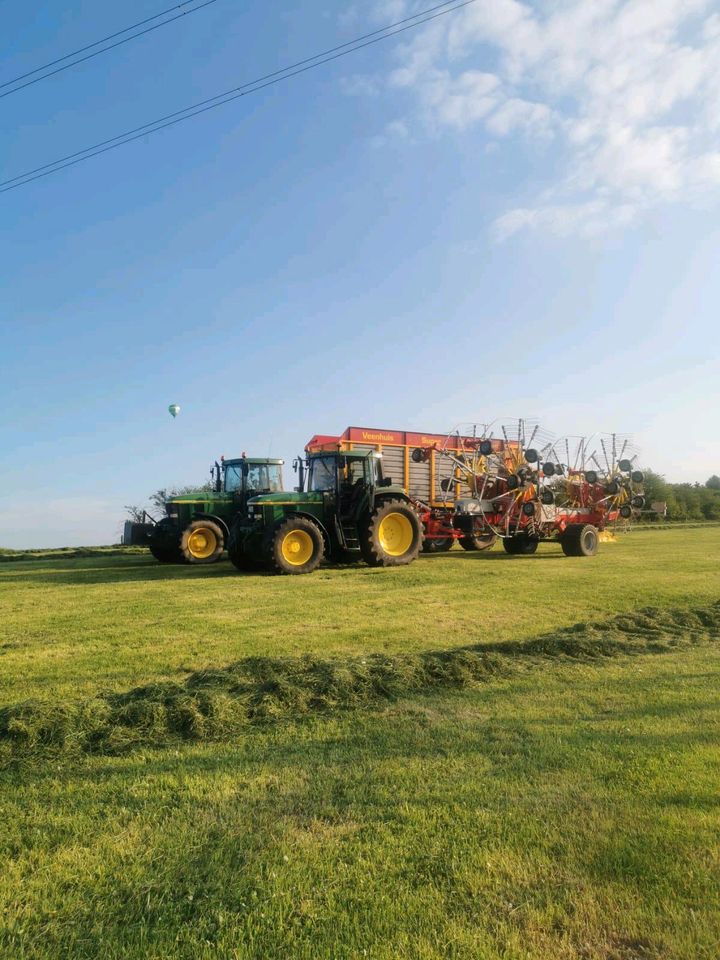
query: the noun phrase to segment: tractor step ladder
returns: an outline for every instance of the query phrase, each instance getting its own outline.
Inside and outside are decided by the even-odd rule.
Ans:
[[[340,519],[338,525],[341,535],[340,539],[347,550],[360,550],[360,543],[357,534],[357,526],[351,519],[346,520]]]

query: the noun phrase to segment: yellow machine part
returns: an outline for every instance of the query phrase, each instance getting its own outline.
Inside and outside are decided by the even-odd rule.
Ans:
[[[378,533],[378,538],[385,553],[393,557],[401,557],[411,548],[413,540],[413,528],[408,518],[401,513],[388,513],[380,522]]]
[[[284,559],[290,564],[294,566],[301,566],[308,562],[312,557],[314,548],[313,541],[309,534],[303,530],[291,530],[284,538],[281,545],[281,551]]]
[[[193,558],[198,559],[205,559],[211,556],[217,548],[217,538],[212,529],[202,527],[193,531],[188,539],[187,548]]]

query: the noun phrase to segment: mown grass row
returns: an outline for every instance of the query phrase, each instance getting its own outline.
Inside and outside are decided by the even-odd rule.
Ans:
[[[42,561],[58,559],[96,558],[135,555],[148,555],[147,547],[133,546],[117,545],[102,546],[72,547],[39,549],[15,550],[0,547],[0,563],[28,561]]]
[[[249,657],[218,669],[192,672],[183,682],[160,682],[119,693],[106,693],[86,700],[28,701],[0,710],[0,756],[6,760],[50,751],[116,753],[138,746],[159,746],[174,740],[230,740],[249,725],[365,706],[411,694],[476,684],[546,660],[595,660],[623,655],[666,652],[681,646],[717,640],[720,635],[720,601],[702,606],[670,608],[647,608],[597,624],[580,623],[528,640],[402,655],[325,659],[312,656],[279,658]]]

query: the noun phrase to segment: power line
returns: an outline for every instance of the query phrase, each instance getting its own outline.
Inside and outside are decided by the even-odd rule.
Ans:
[[[7,192],[114,149],[249,95],[389,38],[439,18],[478,1],[476,0],[446,0],[444,2],[355,39],[339,45],[207,99],[88,147],[0,182],[0,193]]]
[[[189,10],[185,10],[163,21],[131,35],[53,70],[17,86],[12,86],[23,80],[98,46],[137,28],[186,6],[197,2],[197,0],[183,0],[185,1],[121,30],[14,78],[0,84],[0,89],[10,86],[14,87],[0,94],[0,99],[11,95],[21,90],[111,50],[130,41],[149,33],[192,13],[196,12],[218,1],[216,0],[207,0]]]

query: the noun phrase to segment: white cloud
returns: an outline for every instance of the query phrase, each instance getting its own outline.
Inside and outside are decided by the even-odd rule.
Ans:
[[[659,204],[697,198],[720,189],[720,17],[717,0],[557,0],[552,4],[515,0],[480,0],[415,32],[399,53],[399,63],[386,80],[393,88],[414,94],[421,119],[432,131],[465,131],[480,126],[492,140],[515,136],[554,139],[552,180],[541,198],[502,216],[497,225],[500,236],[529,226],[567,233],[594,233],[604,228],[625,225]],[[394,2],[375,9],[396,17],[422,9],[422,2]]]

